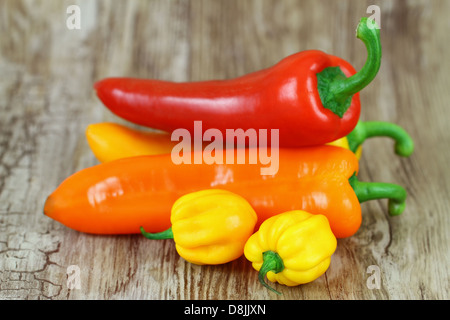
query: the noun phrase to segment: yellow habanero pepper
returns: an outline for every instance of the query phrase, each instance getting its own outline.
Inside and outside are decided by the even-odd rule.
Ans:
[[[272,282],[276,282],[289,286],[294,286],[311,282],[321,276],[329,267],[332,254],[336,251],[337,241],[331,229],[327,218],[319,214],[315,215],[299,210],[294,210],[274,216],[263,222],[258,231],[251,236],[244,247],[244,255],[252,264],[253,268],[259,271],[259,281],[270,290],[280,294],[265,282],[265,276]]]
[[[148,239],[173,239],[176,245],[176,249],[180,256],[191,263],[201,265],[207,264],[212,265],[227,263],[238,258],[243,254],[245,243],[254,231],[257,220],[257,216],[254,210],[246,200],[237,194],[225,190],[215,189],[209,189],[188,194],[181,197],[173,204],[171,212],[171,226],[168,230],[158,233],[147,233],[141,226],[141,233]]]

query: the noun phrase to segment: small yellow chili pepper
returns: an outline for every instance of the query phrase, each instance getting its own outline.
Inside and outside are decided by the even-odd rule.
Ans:
[[[208,189],[181,196],[174,204],[171,211],[171,226],[168,230],[158,233],[148,233],[141,227],[142,234],[148,239],[174,239],[178,254],[189,262],[200,265],[206,264],[213,265],[226,263],[238,258],[243,254],[245,243],[252,234],[257,221],[257,216],[254,210],[246,200],[237,194],[225,190],[215,189]]]
[[[294,210],[274,216],[263,222],[258,231],[251,236],[244,247],[244,255],[252,264],[253,268],[259,271],[259,281],[267,288],[274,292],[279,293],[265,282],[265,276],[272,282],[276,282],[289,286],[294,286],[311,282],[321,276],[329,267],[332,254],[336,251],[337,241],[325,216],[319,214],[315,215],[299,210]]]

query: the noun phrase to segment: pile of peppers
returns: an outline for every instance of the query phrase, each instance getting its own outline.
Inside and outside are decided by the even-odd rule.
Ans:
[[[365,43],[368,54],[364,67],[357,73],[348,62],[316,50],[303,51],[287,57],[272,67],[233,79],[180,83],[150,79],[110,78],[96,82],[95,89],[98,97],[106,107],[119,117],[149,130],[113,123],[90,124],[86,130],[87,141],[99,164],[79,171],[64,180],[45,201],[44,214],[78,232],[102,235],[139,234],[152,240],[173,239],[177,253],[190,263],[216,265],[230,262],[244,255],[258,272],[259,281],[272,292],[280,293],[267,284],[266,280],[290,286],[308,283],[323,275],[329,267],[339,239],[352,236],[360,229],[362,218],[361,203],[371,200],[387,198],[389,215],[398,216],[405,210],[406,190],[397,184],[358,181],[358,174],[363,142],[371,137],[389,137],[395,141],[395,152],[402,157],[411,156],[415,146],[408,133],[396,124],[377,121],[361,121],[359,92],[375,78],[381,63],[380,31],[372,20],[362,17],[357,29],[357,37]],[[225,134],[227,129],[279,129],[279,170],[273,175],[260,175],[261,164],[224,163],[174,164],[170,155],[176,143],[170,134],[181,127],[193,133],[193,121],[202,121],[202,130],[215,129]],[[189,156],[196,157],[196,150]]]

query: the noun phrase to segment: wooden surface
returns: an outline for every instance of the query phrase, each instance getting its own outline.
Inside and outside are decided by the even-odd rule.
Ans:
[[[449,1],[349,1],[247,0],[75,1],[35,1],[1,0],[0,8],[0,299],[356,299],[449,299],[449,171],[448,167],[450,136],[448,128],[450,91]],[[152,242],[140,236],[93,236],[71,230],[43,215],[42,210],[46,197],[70,174],[97,163],[85,140],[84,131],[88,124],[105,121],[124,122],[110,113],[95,96],[92,86],[95,81],[110,76],[146,77],[177,81],[230,78],[273,65],[286,56],[305,49],[318,49],[343,57],[360,70],[365,61],[365,48],[353,33],[358,22],[372,3],[380,7],[383,57],[381,70],[374,82],[362,92],[362,119],[389,121],[399,124],[412,135],[416,143],[416,152],[408,159],[394,155],[392,141],[382,138],[366,141],[361,162],[361,180],[391,182],[404,186],[408,192],[407,208],[403,216],[388,217],[386,200],[363,203],[363,225],[355,236],[340,240],[327,273],[310,284],[291,288],[273,285],[284,294],[279,296],[267,291],[258,283],[257,274],[244,257],[223,266],[197,266],[188,263],[178,256],[171,241]],[[81,29],[68,30],[66,8],[74,3],[81,8]],[[371,288],[371,275],[380,274],[380,288]]]

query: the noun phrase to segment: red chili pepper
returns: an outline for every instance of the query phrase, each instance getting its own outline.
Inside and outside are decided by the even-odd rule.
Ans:
[[[362,18],[357,29],[357,37],[363,41],[368,51],[368,59],[363,68],[357,73],[351,65],[342,59],[317,50],[303,51],[288,57],[272,67],[233,79],[179,83],[150,79],[118,78],[108,78],[95,83],[98,98],[116,115],[137,124],[170,132],[179,128],[187,129],[192,135],[194,130],[194,121],[202,121],[202,133],[208,129],[219,129],[225,138],[227,129],[279,129],[279,147],[294,147],[324,144],[338,139],[350,133],[357,124],[360,113],[360,105],[359,92],[373,80],[379,69],[381,61],[381,48],[379,30],[366,18]]]

